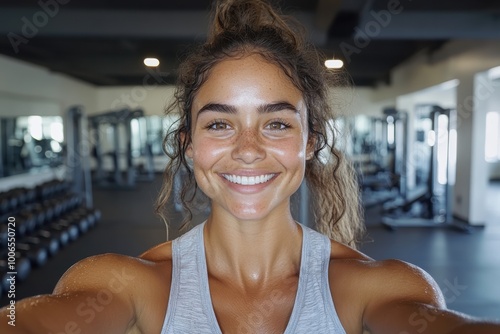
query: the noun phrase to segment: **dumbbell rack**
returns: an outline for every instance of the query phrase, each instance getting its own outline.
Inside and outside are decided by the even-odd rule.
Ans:
[[[16,279],[21,282],[27,278],[33,268],[42,267],[50,258],[54,256],[64,247],[84,234],[100,220],[101,212],[97,209],[86,207],[81,195],[70,192],[71,186],[69,182],[58,180],[53,180],[40,184],[33,188],[16,188],[0,193],[0,297],[7,291],[9,286],[7,260],[8,221],[9,217],[15,217]]]

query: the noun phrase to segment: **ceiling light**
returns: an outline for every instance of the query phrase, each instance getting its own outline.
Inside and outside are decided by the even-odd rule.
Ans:
[[[156,58],[145,58],[144,61],[144,65],[148,66],[149,67],[157,67],[159,64],[160,63],[158,59]]]
[[[343,61],[339,59],[329,59],[325,61],[325,66],[330,69],[338,69],[343,67]]]

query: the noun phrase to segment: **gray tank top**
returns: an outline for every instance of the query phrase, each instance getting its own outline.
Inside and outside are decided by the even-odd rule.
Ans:
[[[172,277],[170,297],[166,314],[161,334],[222,334],[213,309],[209,287],[203,236],[204,223],[195,227],[190,231],[173,241],[172,246]],[[301,225],[303,232],[303,239],[298,288],[292,313],[284,334],[314,333],[318,334],[329,333],[342,334],[346,333],[340,322],[331,297],[328,279],[328,269],[330,258],[330,240],[325,236],[305,226]],[[241,325],[241,333],[253,333],[252,326],[259,322],[259,314],[253,314],[248,317],[247,323]]]

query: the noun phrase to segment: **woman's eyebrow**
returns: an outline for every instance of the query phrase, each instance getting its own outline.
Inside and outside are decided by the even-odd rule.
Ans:
[[[259,113],[269,113],[288,110],[292,111],[296,113],[298,112],[296,107],[290,103],[286,102],[275,102],[277,103],[272,103],[260,105],[257,109]],[[237,108],[231,105],[216,103],[208,103],[198,110],[198,115],[206,111],[213,111],[217,112],[233,114],[237,112]]]
[[[206,111],[214,111],[224,113],[228,113],[233,114],[237,112],[237,111],[235,107],[230,105],[217,103],[209,103],[205,105],[198,111],[198,115]]]
[[[281,102],[267,104],[264,104],[258,107],[258,112],[261,113],[268,113],[282,111],[289,110],[294,112],[297,113],[299,112],[297,108],[293,105],[290,103],[286,102]]]

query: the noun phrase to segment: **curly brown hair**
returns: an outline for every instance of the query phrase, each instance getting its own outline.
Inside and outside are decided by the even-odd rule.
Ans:
[[[224,0],[215,3],[211,28],[206,43],[196,48],[185,60],[179,68],[177,88],[174,95],[174,102],[169,105],[166,111],[167,116],[179,113],[177,120],[164,138],[164,150],[170,159],[165,169],[162,189],[156,203],[156,212],[167,222],[166,205],[171,195],[175,174],[182,170],[187,171],[180,196],[183,206],[187,213],[183,226],[192,219],[192,204],[197,192],[197,185],[191,168],[185,156],[186,149],[190,142],[191,126],[191,110],[194,97],[209,76],[212,68],[224,59],[238,57],[256,53],[268,61],[280,67],[298,89],[302,92],[307,109],[308,129],[310,136],[315,139],[315,156],[306,163],[305,177],[312,196],[317,229],[331,238],[354,247],[359,240],[364,229],[361,215],[357,178],[351,165],[336,144],[336,136],[338,132],[334,127],[334,121],[340,116],[329,104],[331,88],[344,85],[347,79],[346,74],[328,71],[322,63],[323,58],[312,45],[305,40],[302,26],[290,17],[283,15],[270,5],[262,0]]]

